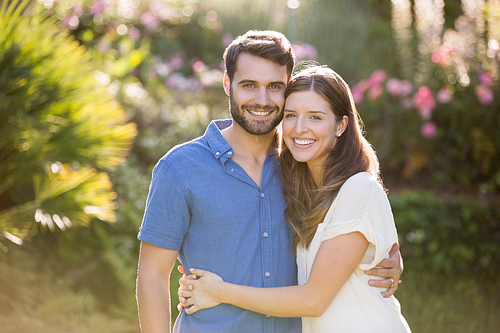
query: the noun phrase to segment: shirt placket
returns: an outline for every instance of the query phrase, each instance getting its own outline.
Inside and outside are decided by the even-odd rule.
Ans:
[[[263,281],[264,288],[275,287],[274,279],[275,281],[273,266],[273,254],[272,241],[273,237],[271,225],[271,212],[269,192],[265,190],[266,186],[260,189],[260,227],[262,267]],[[270,332],[268,333],[274,332],[274,319],[269,316],[264,316],[263,330],[265,333]],[[266,177],[262,177],[263,181]],[[265,171],[264,167],[263,174]]]

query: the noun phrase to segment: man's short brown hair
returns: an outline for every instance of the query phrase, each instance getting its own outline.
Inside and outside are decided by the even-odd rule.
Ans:
[[[226,49],[223,57],[226,71],[231,82],[236,71],[236,64],[238,56],[242,53],[245,53],[267,59],[281,66],[286,66],[288,78],[290,78],[293,68],[295,60],[295,56],[290,42],[282,33],[268,30],[266,31],[251,30],[246,33],[234,39],[230,45]]]

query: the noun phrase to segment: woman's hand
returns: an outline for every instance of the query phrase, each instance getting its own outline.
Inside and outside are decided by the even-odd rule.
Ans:
[[[220,298],[224,288],[224,282],[222,278],[216,274],[206,271],[192,268],[190,271],[192,275],[181,277],[181,286],[179,287],[178,294],[181,302],[187,314],[193,314],[199,310],[213,307],[218,305],[221,303]],[[196,277],[200,277],[197,280]]]

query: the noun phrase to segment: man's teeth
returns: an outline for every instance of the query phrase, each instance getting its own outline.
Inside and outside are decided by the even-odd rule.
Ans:
[[[266,111],[257,111],[247,110],[254,115],[260,116],[264,116],[269,114],[270,113],[272,112]]]
[[[315,142],[315,140],[305,139],[294,139],[294,142],[300,145],[307,145]]]

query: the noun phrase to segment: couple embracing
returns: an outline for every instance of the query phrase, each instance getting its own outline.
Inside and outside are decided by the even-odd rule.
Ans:
[[[361,121],[348,86],[337,73],[325,66],[311,67],[292,75],[295,58],[289,41],[280,33],[269,31],[250,31],[232,41],[224,53],[225,71],[223,82],[229,101],[231,120],[212,121],[203,136],[173,148],[155,166],[139,237],[141,241],[137,285],[137,295],[142,332],[170,332],[169,276],[177,257],[190,274],[182,277],[178,294],[183,308],[174,326],[174,332],[411,332],[394,297],[402,270],[396,230],[390,206],[380,176],[378,159],[372,147],[362,134]]]

